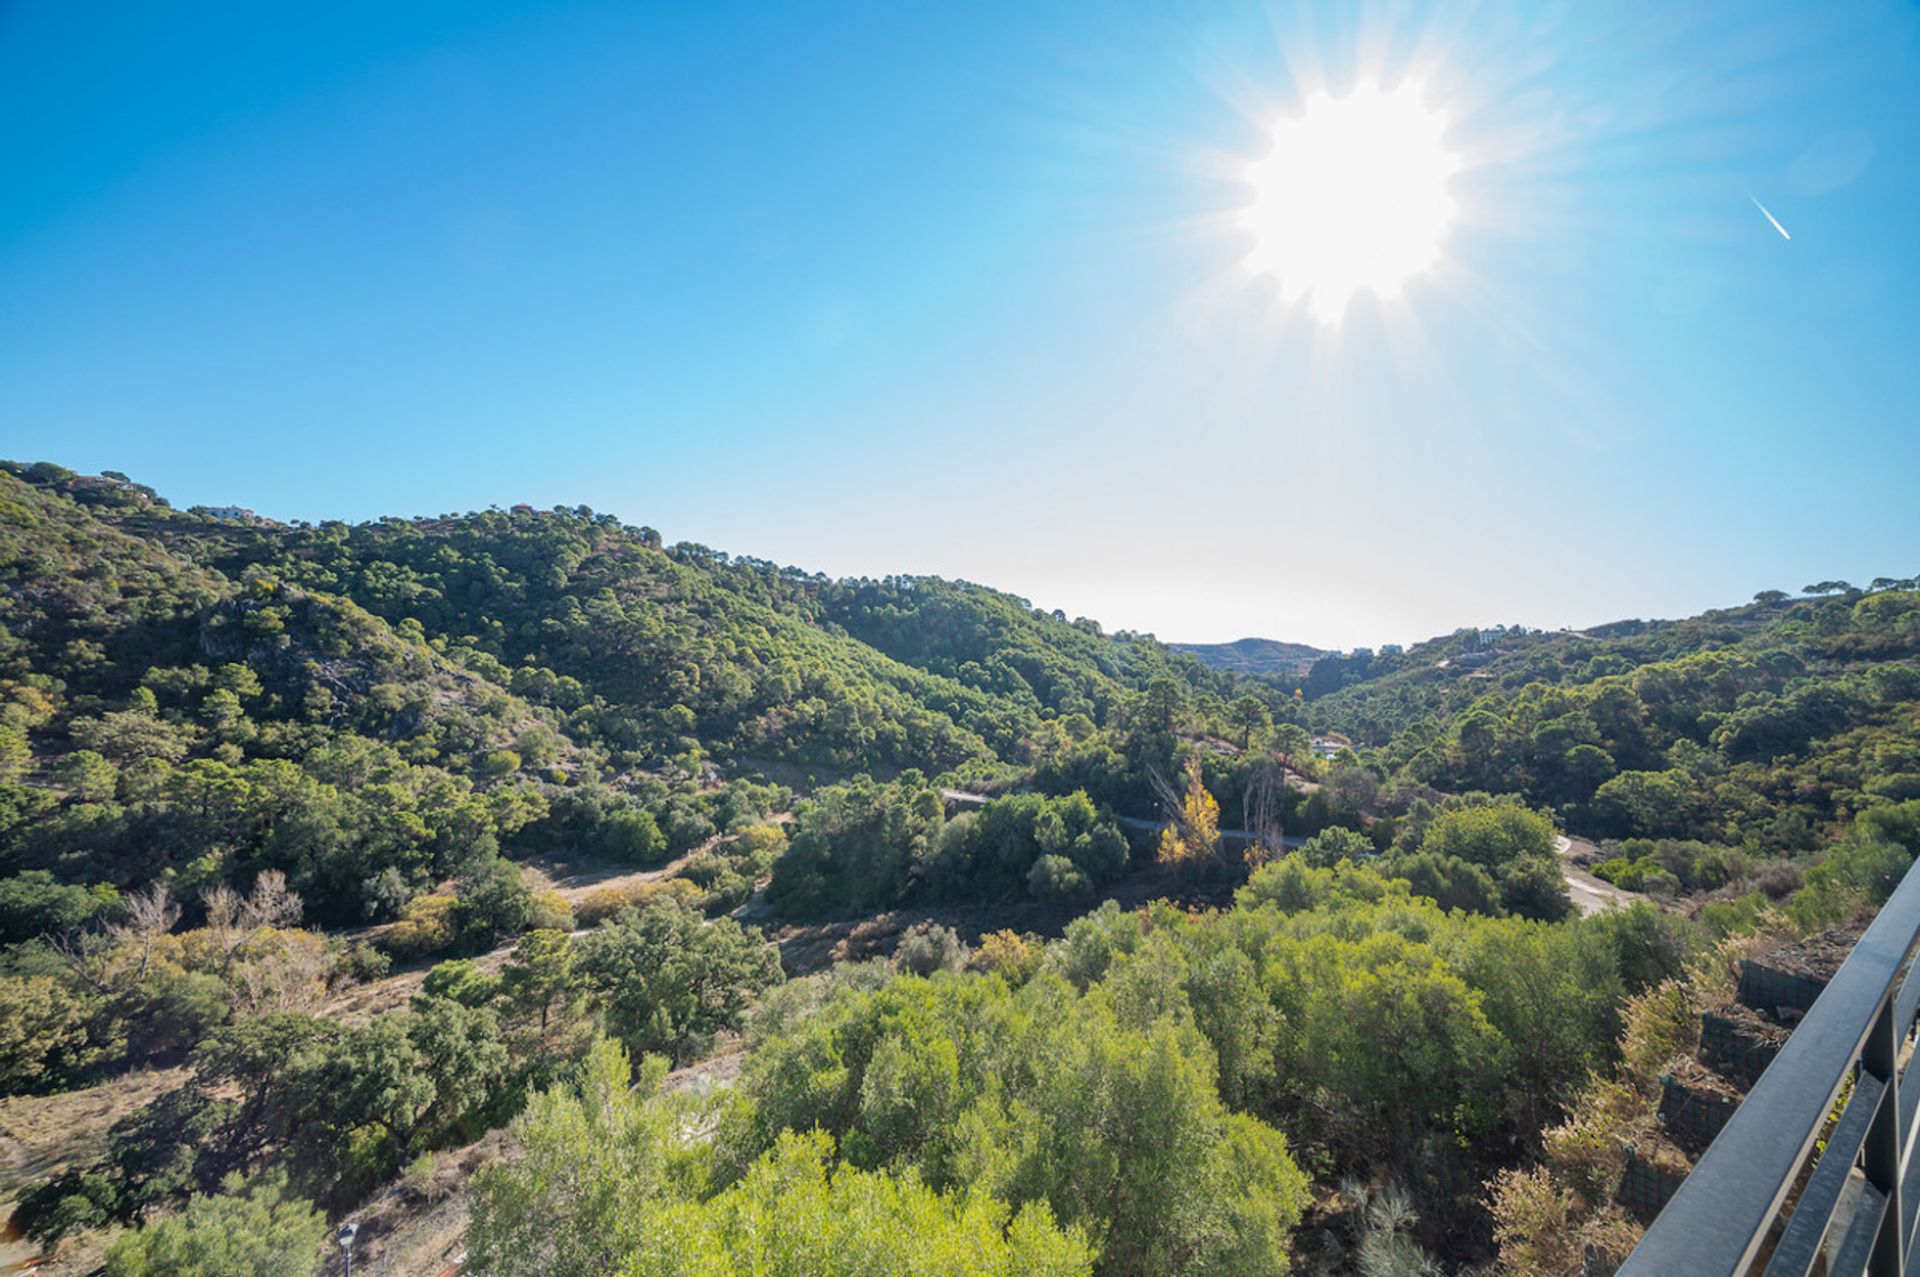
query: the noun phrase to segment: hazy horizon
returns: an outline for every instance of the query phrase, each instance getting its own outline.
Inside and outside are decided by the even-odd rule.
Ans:
[[[111,469],[152,487],[175,507],[237,505],[251,509],[259,516],[283,522],[341,519],[358,523],[385,517],[430,518],[529,503],[537,509],[583,505],[616,517],[629,526],[652,526],[669,546],[682,542],[705,545],[730,555],[760,559],[837,578],[903,576],[936,576],[964,581],[1024,598],[1034,607],[1097,620],[1108,633],[1123,630],[1147,634],[1169,643],[1225,644],[1244,639],[1266,639],[1340,651],[1397,643],[1408,646],[1466,628],[1519,624],[1546,631],[1577,630],[1622,620],[1671,620],[1749,602],[1753,594],[1770,588],[1798,594],[1801,585],[1840,578],[1860,586],[1900,568],[1897,564],[1878,565],[1851,575],[1815,571],[1803,581],[1758,585],[1737,596],[1678,602],[1667,610],[1631,609],[1574,621],[1540,619],[1519,615],[1469,615],[1471,607],[1460,609],[1461,619],[1424,632],[1324,639],[1315,637],[1310,620],[1295,627],[1282,620],[1283,629],[1234,631],[1231,617],[1213,633],[1163,632],[1149,625],[1131,624],[1121,615],[1109,616],[1069,606],[975,573],[860,563],[844,568],[788,557],[765,546],[739,545],[662,525],[644,515],[574,500],[524,501],[519,497],[434,509],[359,511],[348,514],[316,508],[270,508],[247,501],[244,493],[220,492],[186,498],[140,474],[109,463],[79,466],[58,457],[19,457],[6,459],[26,462],[49,461],[88,473]]]
[[[845,3],[796,13],[720,5],[677,11],[592,4],[341,5],[281,15],[233,2],[181,14],[30,0],[0,14],[0,240],[0,453],[129,472],[181,504],[239,502],[282,517],[356,517],[513,504],[587,504],[683,538],[837,574],[938,573],[1181,642],[1261,636],[1334,647],[1413,641],[1469,624],[1580,626],[1628,616],[1676,616],[1821,579],[1912,572],[1920,330],[1920,11],[1888,0],[1823,7],[1724,5],[1661,14],[1424,5],[1331,18],[1306,5],[1230,5],[1208,14],[1052,3],[946,11]],[[1331,93],[1416,88],[1440,133],[1450,222],[1434,248],[1406,244],[1404,287],[1303,301],[1247,266],[1265,242],[1245,225],[1274,126]],[[1357,195],[1391,213],[1398,167]]]

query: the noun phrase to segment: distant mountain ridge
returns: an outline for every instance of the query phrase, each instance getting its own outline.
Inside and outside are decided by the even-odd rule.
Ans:
[[[1167,643],[1172,650],[1193,656],[1209,668],[1241,675],[1275,677],[1303,676],[1314,662],[1332,653],[1309,645],[1254,637],[1248,637],[1227,644]]]

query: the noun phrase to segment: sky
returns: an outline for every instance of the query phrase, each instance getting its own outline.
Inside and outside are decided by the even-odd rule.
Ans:
[[[513,505],[589,505],[679,539],[840,575],[931,573],[984,583],[1107,625],[1193,642],[1257,635],[1333,647],[1412,641],[1467,625],[1580,626],[1623,617],[1683,616],[1767,589],[1920,572],[1920,4],[1629,5],[988,2],[961,5],[455,2],[141,5],[91,0],[0,0],[0,456],[127,472],[182,505],[236,503],[280,519],[367,518]],[[1437,261],[1392,300],[1361,294],[1334,327],[1248,269],[1247,176],[1279,119],[1364,84],[1411,85],[1444,121],[1456,215]]]

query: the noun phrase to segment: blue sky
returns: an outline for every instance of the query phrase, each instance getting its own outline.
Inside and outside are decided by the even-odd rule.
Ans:
[[[1260,634],[1333,646],[1411,640],[1471,623],[1569,624],[1688,613],[1768,588],[1920,571],[1920,287],[1920,6],[1905,3],[1676,5],[838,4],[209,3],[191,6],[0,1],[0,455],[127,471],[183,504],[237,502],[286,519],[434,513],[518,502],[588,504],[679,538],[840,574],[931,572],[989,583],[1106,624],[1199,641]],[[1363,299],[1330,331],[1240,268],[1249,244],[1233,222],[1267,126],[1312,90],[1412,77],[1448,119],[1460,216],[1440,262],[1395,304]],[[1782,240],[1749,199],[1762,199],[1794,236]]]

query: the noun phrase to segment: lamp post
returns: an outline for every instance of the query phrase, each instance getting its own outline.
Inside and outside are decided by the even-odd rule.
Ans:
[[[336,1241],[343,1251],[345,1264],[344,1277],[351,1277],[351,1261],[352,1247],[358,1228],[356,1223],[349,1222],[343,1225],[339,1230],[336,1236]]]

